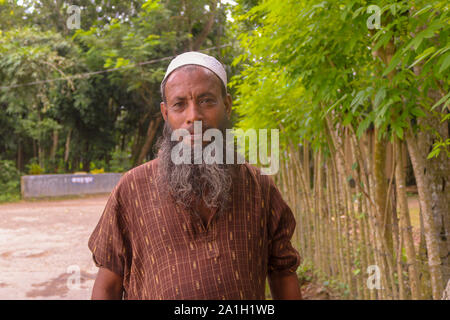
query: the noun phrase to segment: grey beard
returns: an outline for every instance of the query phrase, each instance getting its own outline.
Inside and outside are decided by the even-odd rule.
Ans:
[[[238,166],[234,164],[206,164],[202,162],[201,164],[174,164],[171,158],[172,148],[180,142],[171,140],[172,130],[169,125],[165,123],[162,136],[157,143],[159,163],[158,170],[158,183],[167,188],[170,195],[176,203],[189,211],[194,211],[199,201],[203,200],[205,206],[210,209],[217,208],[219,214],[227,210],[231,205],[232,182]],[[223,155],[226,155],[227,144],[223,142]],[[220,128],[224,137],[227,124]],[[236,160],[236,150],[233,142],[233,152]]]

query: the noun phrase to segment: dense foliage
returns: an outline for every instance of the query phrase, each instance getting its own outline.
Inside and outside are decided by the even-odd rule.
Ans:
[[[101,1],[41,1],[37,3],[30,1],[1,1],[0,6],[0,106],[2,113],[0,120],[0,152],[4,158],[14,160],[19,170],[26,173],[27,164],[36,163],[47,173],[85,171],[103,168],[107,171],[124,171],[154,157],[152,147],[162,127],[159,111],[160,94],[159,85],[170,58],[184,51],[204,49],[223,58],[224,62],[231,62],[233,47],[227,46],[226,23],[227,5],[212,0],[178,1],[138,1],[109,1],[107,5]],[[71,17],[68,10],[70,5],[78,5],[80,9],[80,29],[68,29],[66,21]]]
[[[233,62],[243,68],[231,83],[237,92],[236,110],[241,117],[237,125],[242,128],[278,128],[285,153],[279,183],[283,185],[299,221],[298,239],[302,254],[319,271],[343,283],[346,295],[359,298],[403,298],[438,297],[450,275],[448,236],[450,230],[448,185],[450,181],[449,148],[449,119],[450,19],[447,1],[378,1],[373,3],[365,1],[263,1],[247,10],[248,2],[242,1],[237,10],[239,40],[243,51]],[[405,188],[405,169],[408,163],[412,167],[419,194],[423,237],[419,253],[427,252],[418,258],[414,247]],[[377,265],[385,276],[382,292],[367,291],[361,271],[372,264]],[[407,273],[408,282],[403,283],[403,272]],[[403,157],[407,145],[409,158]],[[342,223],[335,221],[345,218]]]

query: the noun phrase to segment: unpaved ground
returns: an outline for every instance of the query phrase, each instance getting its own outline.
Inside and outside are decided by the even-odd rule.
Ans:
[[[89,299],[97,269],[92,261],[91,254],[87,246],[88,239],[99,219],[107,200],[108,195],[102,195],[66,200],[38,201],[4,204],[0,205],[0,299]]]

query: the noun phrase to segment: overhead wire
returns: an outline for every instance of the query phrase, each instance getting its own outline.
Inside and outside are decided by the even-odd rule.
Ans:
[[[28,86],[36,85],[58,81],[66,81],[70,80],[75,79],[87,78],[93,75],[101,74],[105,73],[112,72],[122,69],[135,67],[145,65],[152,64],[174,58],[177,55],[171,55],[173,56],[168,56],[141,62],[134,63],[114,68],[107,69],[76,74],[65,77],[54,78],[50,79],[39,80],[21,84],[17,84],[5,86],[0,86],[0,89],[4,90],[9,89]],[[207,51],[225,47],[233,45],[231,44],[226,44],[218,46],[212,47],[199,50],[197,51]]]

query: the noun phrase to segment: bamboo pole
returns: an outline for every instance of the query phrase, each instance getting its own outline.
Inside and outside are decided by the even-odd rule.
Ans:
[[[357,232],[356,221],[357,219],[355,211],[353,198],[354,196],[352,189],[347,182],[346,189],[348,206],[350,209],[349,215],[349,219],[351,224],[351,236],[353,245],[352,247],[353,261],[354,259],[353,265],[357,259],[361,265],[361,243],[359,237],[359,233]],[[356,278],[356,297],[359,298],[363,295],[362,291],[361,276],[360,274],[355,274]],[[350,145],[350,152],[351,150],[351,142],[348,136],[346,136],[346,140]],[[354,175],[352,171],[352,178]],[[352,159],[353,162],[353,156]],[[355,180],[355,178],[352,179]]]
[[[318,210],[318,205],[319,201],[317,196],[318,192],[318,161],[320,158],[320,156],[316,156],[314,159],[314,166],[313,179],[314,183],[313,187],[314,199],[313,214],[314,236],[314,264],[316,268],[320,268],[320,254],[319,250],[318,250],[320,246],[319,239],[319,233]]]
[[[332,213],[334,209],[333,206],[333,199],[331,177],[331,159],[327,159],[327,163],[326,186],[326,194],[327,216],[327,239],[328,249],[327,253],[328,261],[327,259],[328,267],[328,273],[330,277],[334,277],[336,273],[335,252],[333,242],[334,234],[332,217]]]
[[[397,164],[395,172],[396,174],[396,186],[398,211],[400,218],[400,235],[404,242],[407,259],[409,280],[411,291],[411,295],[412,299],[421,299],[420,290],[416,261],[416,256],[412,234],[410,218],[405,188],[406,184],[405,179],[405,161],[403,154],[404,143],[397,137],[395,137],[395,143],[396,147],[395,157]]]
[[[298,237],[300,242],[299,245],[302,255],[302,257],[305,253],[305,244],[307,240],[305,237],[304,220],[303,222],[304,216],[303,214],[305,206],[303,194],[299,177],[300,173],[296,169],[295,165],[293,165],[294,175],[294,184],[297,191],[295,195],[297,200],[297,221],[298,229],[297,227]],[[293,156],[300,160],[300,156],[297,148],[293,153]]]
[[[317,171],[317,188],[318,192],[316,196],[318,203],[317,209],[318,233],[319,246],[316,250],[319,252],[320,264],[321,271],[325,272],[326,267],[325,263],[326,255],[324,251],[325,247],[326,247],[324,239],[326,231],[325,226],[323,219],[324,215],[323,214],[323,189],[324,189],[322,176],[323,171],[322,160],[323,153],[319,149],[317,157],[318,158],[317,163],[318,166]]]
[[[338,177],[336,168],[335,155],[335,151],[331,157],[332,163],[331,169],[332,175],[332,180],[334,199],[334,213],[333,217],[334,219],[335,239],[335,243],[337,246],[337,250],[338,278],[340,282],[345,282],[344,273],[344,261],[342,247],[342,233],[340,227],[340,215],[339,208],[338,185]]]
[[[312,208],[310,191],[309,184],[307,185],[305,181],[305,171],[303,170],[298,157],[294,157],[293,162],[297,170],[300,181],[304,191],[303,194],[305,199],[306,211],[305,209],[306,236],[308,237],[307,246],[307,256],[312,260],[313,252],[313,244],[311,243],[312,239],[312,233],[311,229],[313,225],[312,214]],[[294,148],[292,143],[290,143],[290,149],[293,150]]]

